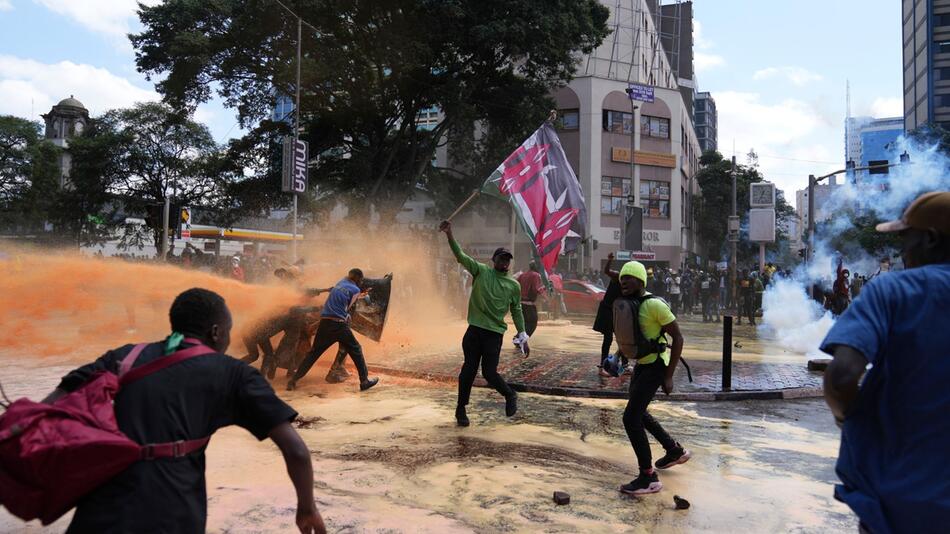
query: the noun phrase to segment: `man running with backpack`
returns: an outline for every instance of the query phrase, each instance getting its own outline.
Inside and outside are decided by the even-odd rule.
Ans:
[[[193,288],[180,294],[170,308],[171,335],[163,341],[139,346],[128,345],[108,352],[94,362],[68,373],[44,402],[52,403],[87,384],[102,373],[131,374],[188,350],[202,349],[203,355],[184,359],[121,387],[113,403],[119,430],[138,444],[154,444],[143,450],[143,458],[80,499],[67,532],[203,532],[206,527],[207,506],[204,444],[217,429],[235,424],[250,431],[259,441],[269,437],[280,449],[297,494],[297,526],[303,533],[324,533],[325,527],[313,499],[313,473],[309,449],[291,425],[298,413],[277,397],[262,375],[245,363],[224,354],[230,343],[231,315],[222,297],[205,289]],[[170,455],[162,448],[172,448]]]
[[[646,431],[653,435],[665,449],[666,454],[656,462],[656,469],[666,469],[690,460],[691,453],[670,437],[662,427],[646,410],[660,386],[668,396],[672,391],[674,371],[680,360],[684,341],[677,322],[668,305],[661,299],[645,291],[647,280],[646,270],[640,262],[632,261],[625,264],[620,272],[621,298],[627,300],[637,319],[633,321],[633,314],[629,317],[631,324],[622,326],[616,318],[624,316],[615,314],[615,332],[620,326],[633,330],[637,343],[635,352],[627,355],[637,361],[630,384],[629,398],[623,417],[623,424],[639,463],[639,476],[631,482],[620,487],[620,491],[627,494],[637,495],[659,492],[662,488],[652,462],[652,455]],[[666,334],[672,337],[671,351],[666,349]]]

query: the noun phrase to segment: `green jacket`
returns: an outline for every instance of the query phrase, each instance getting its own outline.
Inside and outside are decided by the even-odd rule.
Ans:
[[[472,289],[468,310],[468,324],[501,334],[506,333],[507,327],[504,319],[506,314],[510,310],[515,327],[518,333],[525,331],[524,320],[521,304],[521,285],[507,273],[500,273],[490,266],[476,261],[465,254],[454,238],[450,243],[450,247],[458,262],[473,275]]]

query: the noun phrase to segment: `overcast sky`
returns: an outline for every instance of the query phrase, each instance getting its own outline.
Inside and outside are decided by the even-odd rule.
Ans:
[[[842,167],[844,155],[845,82],[851,80],[852,115],[901,116],[901,43],[900,2],[893,0],[800,0],[796,2],[764,0],[695,0],[696,69],[700,90],[712,92],[719,109],[719,143],[722,154],[731,157],[734,144],[739,161],[754,147],[766,178],[777,183],[794,203],[794,190],[807,186],[807,175]],[[96,115],[109,109],[158,98],[151,83],[135,71],[133,51],[125,35],[138,28],[135,0],[0,0],[0,113],[37,118],[59,100],[73,94]],[[208,124],[218,141],[240,134],[233,113],[216,102],[198,108],[197,119]]]

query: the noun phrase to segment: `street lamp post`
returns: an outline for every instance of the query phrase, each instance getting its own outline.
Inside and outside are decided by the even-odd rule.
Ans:
[[[808,243],[805,260],[809,262],[813,259],[815,239],[815,205],[814,190],[816,185],[829,178],[844,173],[850,173],[862,170],[880,170],[900,166],[906,164],[910,164],[910,157],[906,151],[900,155],[899,163],[894,163],[882,165],[869,165],[860,167],[846,166],[846,168],[818,177],[810,174],[807,193],[808,199]]]

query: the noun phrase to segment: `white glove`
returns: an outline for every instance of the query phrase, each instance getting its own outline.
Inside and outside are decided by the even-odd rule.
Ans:
[[[520,351],[524,356],[528,356],[530,350],[528,346],[528,342],[529,336],[524,332],[520,332],[514,337],[513,342]]]

